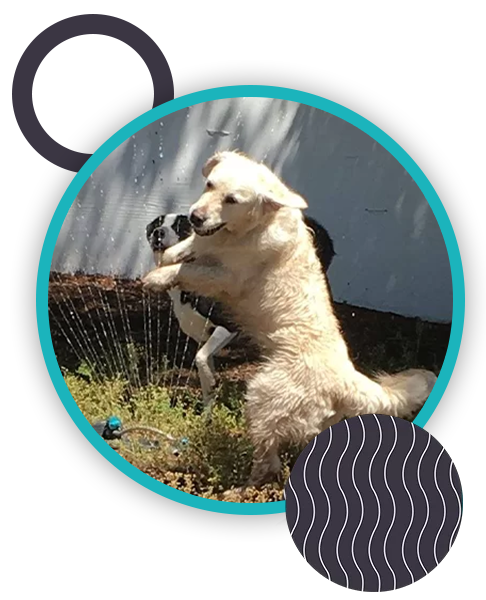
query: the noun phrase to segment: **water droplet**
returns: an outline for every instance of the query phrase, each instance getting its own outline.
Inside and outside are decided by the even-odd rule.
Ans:
[[[134,182],[137,183],[138,183],[138,178],[136,178],[138,177],[134,178]]]
[[[163,158],[163,156],[164,156],[162,152],[159,153],[159,158]]]

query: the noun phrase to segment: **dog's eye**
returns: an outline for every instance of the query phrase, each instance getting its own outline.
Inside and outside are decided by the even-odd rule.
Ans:
[[[238,201],[237,200],[234,195],[227,195],[224,200],[226,204],[237,204]]]
[[[214,185],[211,181],[207,181],[206,184],[206,189],[210,190],[213,189],[214,189]]]

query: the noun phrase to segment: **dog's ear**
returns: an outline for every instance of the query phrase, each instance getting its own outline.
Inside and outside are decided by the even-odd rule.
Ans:
[[[208,160],[203,167],[202,171],[203,177],[207,178],[214,167],[222,161],[224,157],[221,155],[224,153],[217,153],[210,158]]]
[[[213,155],[205,164],[202,170],[202,173],[205,178],[207,178],[216,165],[223,161],[223,160],[233,153],[226,151],[222,151],[224,152],[219,152]]]
[[[247,158],[246,155],[239,151],[234,150],[232,151],[224,151],[218,152],[208,159],[208,160],[203,167],[202,171],[203,177],[207,178],[216,165],[223,161],[224,159],[237,157],[242,158]]]
[[[259,195],[265,209],[270,210],[277,210],[284,207],[303,210],[307,208],[308,206],[307,202],[299,195],[288,190],[284,193],[268,193]]]

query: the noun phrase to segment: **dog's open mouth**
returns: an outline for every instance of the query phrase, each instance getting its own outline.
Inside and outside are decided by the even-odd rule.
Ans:
[[[165,244],[160,243],[156,241],[151,241],[150,244],[152,251],[157,252],[164,252],[169,246]]]
[[[212,235],[223,228],[226,224],[227,223],[222,223],[210,229],[205,230],[201,230],[196,228],[194,228],[195,233],[200,236],[208,236]]]

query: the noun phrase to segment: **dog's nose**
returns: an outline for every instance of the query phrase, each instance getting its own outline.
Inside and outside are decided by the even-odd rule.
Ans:
[[[200,211],[199,213],[197,210],[191,213],[189,219],[191,223],[195,228],[199,227],[204,223],[205,219],[205,218]]]

